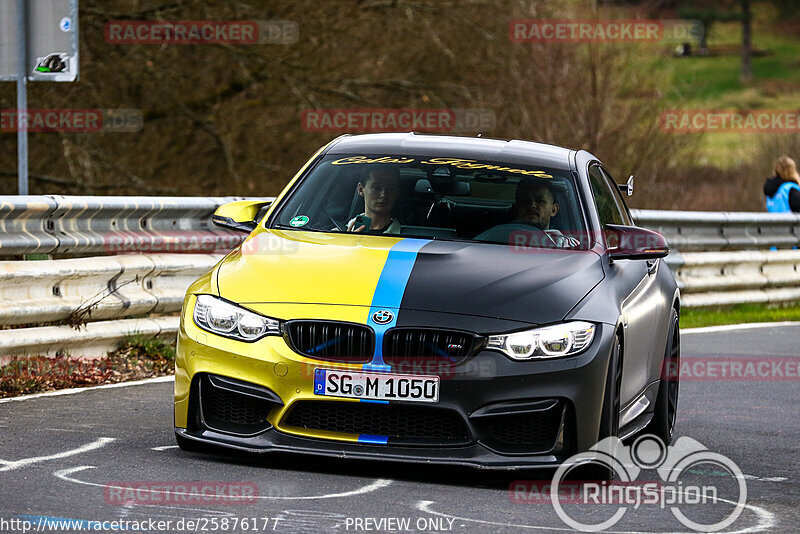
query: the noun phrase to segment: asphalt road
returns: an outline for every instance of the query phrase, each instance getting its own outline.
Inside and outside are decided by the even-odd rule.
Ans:
[[[93,527],[92,521],[126,520],[127,532],[376,532],[552,532],[572,530],[548,503],[531,502],[536,494],[508,492],[515,480],[545,479],[553,473],[489,474],[473,470],[284,456],[209,455],[184,452],[175,447],[172,432],[171,381],[132,386],[91,390],[71,395],[49,396],[0,403],[0,532],[22,532],[28,520],[32,529],[60,519],[82,520],[74,526]],[[684,334],[682,359],[696,380],[682,380],[677,436],[688,436],[737,463],[747,489],[746,506],[726,532],[798,531],[800,523],[800,416],[800,389],[796,375],[800,344],[800,325]],[[644,503],[639,508],[628,507],[622,519],[607,532],[689,532],[666,507]],[[684,480],[698,485],[719,487],[719,496],[734,502],[739,480],[709,464],[696,466]],[[755,354],[770,366],[760,368],[763,376],[707,377],[708,372],[720,373],[719,358],[740,359],[742,374]],[[567,505],[563,508],[580,520],[597,522],[612,515],[619,505]],[[733,504],[719,502],[682,511],[695,520],[711,523],[731,513]],[[216,483],[216,488],[258,496],[238,503],[209,500],[193,492],[209,491],[200,482]],[[152,484],[137,492],[119,489],[147,483]],[[53,523],[50,532],[76,532]],[[791,360],[796,367],[782,367]]]

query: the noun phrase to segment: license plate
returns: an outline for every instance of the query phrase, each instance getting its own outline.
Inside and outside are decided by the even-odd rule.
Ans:
[[[434,403],[438,402],[439,392],[439,376],[426,376],[360,372],[328,369],[315,369],[314,378],[314,393],[318,395],[376,400],[402,400],[406,401]]]

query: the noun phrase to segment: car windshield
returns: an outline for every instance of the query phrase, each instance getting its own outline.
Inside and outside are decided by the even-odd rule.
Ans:
[[[360,232],[375,235],[483,242],[514,246],[579,249],[587,247],[585,226],[572,175],[566,170],[503,162],[484,161],[461,158],[420,156],[344,155],[326,155],[282,203],[271,222],[272,227],[291,230],[333,232]]]

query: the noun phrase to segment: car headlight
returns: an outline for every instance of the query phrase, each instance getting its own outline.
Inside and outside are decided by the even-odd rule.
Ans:
[[[574,355],[583,351],[591,344],[595,331],[595,324],[581,321],[575,321],[503,335],[490,335],[486,348],[492,350],[497,350],[502,352],[512,359],[521,360],[552,358]]]
[[[266,317],[255,313],[211,295],[198,295],[195,303],[193,317],[198,327],[216,334],[234,339],[246,341],[254,341],[265,335],[280,335],[280,325],[278,320]]]

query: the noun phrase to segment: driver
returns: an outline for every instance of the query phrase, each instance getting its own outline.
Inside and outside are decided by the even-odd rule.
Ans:
[[[474,239],[480,241],[505,242],[519,244],[520,238],[524,242],[528,239],[524,236],[531,233],[531,244],[540,241],[534,235],[540,231],[544,234],[543,238],[547,242],[540,242],[537,246],[548,247],[569,248],[579,246],[580,242],[572,237],[565,236],[558,230],[550,227],[551,219],[559,213],[559,207],[549,183],[535,178],[525,177],[517,185],[513,210],[514,221],[495,226],[478,235]],[[537,232],[523,230],[526,226],[537,228]]]
[[[394,166],[378,166],[371,170],[364,181],[359,181],[357,188],[358,195],[364,198],[365,206],[365,212],[360,214],[370,218],[371,222],[368,232],[373,233],[400,233],[401,223],[390,216],[399,195],[399,169]],[[356,226],[356,217],[348,221],[347,232],[360,232],[365,231],[365,224]]]
[[[550,227],[550,220],[556,216],[559,210],[559,204],[555,202],[555,198],[553,192],[547,183],[539,179],[525,178],[517,184],[514,209],[515,223],[523,223],[532,225],[544,231],[547,236],[553,241],[556,246],[566,248],[578,246],[580,242],[573,237],[564,236],[559,230]]]

